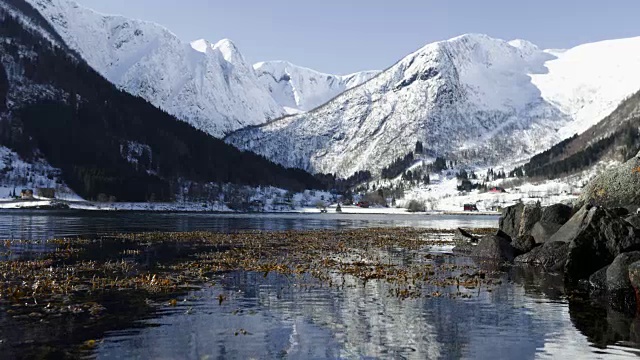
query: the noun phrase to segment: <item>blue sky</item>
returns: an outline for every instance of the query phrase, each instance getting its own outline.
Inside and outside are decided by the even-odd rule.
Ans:
[[[330,73],[343,74],[361,70],[386,68],[407,54],[431,42],[446,39],[469,32],[482,33],[505,39],[522,38],[533,42],[544,48],[565,48],[588,42],[625,37],[640,36],[639,16],[640,0],[540,0],[530,1],[508,0],[376,0],[363,1],[337,0],[308,1],[296,0],[181,0],[76,0],[82,4],[105,13],[113,13],[160,23],[187,41],[203,38],[214,42],[225,37],[233,40],[247,59],[252,62],[267,60],[287,60],[299,65]]]

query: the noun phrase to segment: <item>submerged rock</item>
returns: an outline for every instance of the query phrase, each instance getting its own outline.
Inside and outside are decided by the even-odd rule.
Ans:
[[[473,253],[473,252],[477,246],[478,245],[476,245],[469,242],[468,243],[464,243],[458,244],[451,250],[455,254],[465,255],[469,255]]]
[[[453,239],[457,246],[458,245],[459,245],[471,242],[472,243],[477,243],[479,240],[479,238],[460,228],[458,228],[454,231],[454,235]]]
[[[503,262],[512,262],[515,257],[515,250],[511,245],[509,241],[503,237],[493,235],[489,235],[483,237],[475,248],[472,255],[482,258]]]

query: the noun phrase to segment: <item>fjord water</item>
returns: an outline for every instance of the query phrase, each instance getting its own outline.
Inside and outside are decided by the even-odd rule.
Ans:
[[[477,215],[440,215],[436,216],[414,215],[392,215],[322,214],[295,214],[289,213],[239,214],[122,212],[43,211],[42,211],[20,210],[16,211],[0,211],[0,239],[40,240],[68,236],[90,236],[104,234],[129,232],[166,231],[212,231],[219,232],[245,230],[279,231],[288,230],[336,229],[397,226],[444,229],[497,227],[497,217]]]
[[[64,328],[38,324],[36,320],[14,319],[3,311],[0,317],[0,341],[13,342],[11,357],[15,357],[37,337],[50,337],[64,346],[72,347],[78,332],[91,332],[105,339],[86,352],[87,357],[102,359],[334,359],[339,358],[376,359],[537,358],[575,358],[638,357],[640,322],[627,315],[565,295],[562,278],[552,274],[514,267],[498,274],[503,283],[489,291],[481,288],[469,298],[425,297],[403,300],[389,294],[389,283],[374,280],[365,282],[336,274],[335,284],[342,282],[341,287],[307,286],[275,273],[232,272],[218,275],[213,283],[180,295],[177,306],[159,305],[157,310],[150,313],[129,310],[117,324],[103,329],[81,328],[86,325],[66,324]],[[206,230],[210,231],[362,228],[376,226],[403,226],[450,229],[457,227],[476,228],[497,226],[497,218],[488,216],[362,215],[313,215],[279,214],[248,215],[50,212],[25,212],[0,212],[0,236],[5,239],[43,239],[65,236],[93,236],[117,232]],[[458,265],[473,262],[468,257],[444,256],[437,261]],[[396,249],[391,253],[401,261],[414,254]],[[106,308],[121,305],[105,303]]]

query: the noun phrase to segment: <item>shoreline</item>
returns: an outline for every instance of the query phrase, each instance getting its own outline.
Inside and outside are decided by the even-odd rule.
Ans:
[[[220,211],[179,210],[175,209],[162,209],[158,210],[148,209],[84,209],[74,208],[64,209],[48,208],[26,207],[18,208],[0,208],[0,212],[67,212],[90,213],[100,214],[101,213],[130,213],[153,214],[199,214],[222,215],[351,215],[363,216],[370,215],[374,215],[425,216],[429,217],[448,216],[500,216],[500,213],[476,212],[472,213],[456,212],[380,212],[336,212],[322,213],[318,211],[270,211],[248,212]]]

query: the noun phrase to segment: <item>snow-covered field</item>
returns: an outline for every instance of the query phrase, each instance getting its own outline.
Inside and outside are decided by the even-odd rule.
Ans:
[[[492,212],[519,202],[528,203],[535,203],[540,202],[541,206],[546,206],[558,203],[571,203],[579,197],[582,187],[600,171],[615,163],[604,163],[596,167],[578,174],[559,179],[535,181],[512,178],[496,180],[488,183],[489,188],[496,186],[505,188],[505,192],[496,192],[475,190],[468,192],[458,191],[458,180],[454,177],[443,177],[439,179],[435,176],[436,180],[432,184],[419,186],[406,190],[404,199],[398,201],[398,205],[404,207],[412,200],[424,202],[426,209],[432,211],[459,212],[463,210],[465,204],[475,204],[480,212]]]

